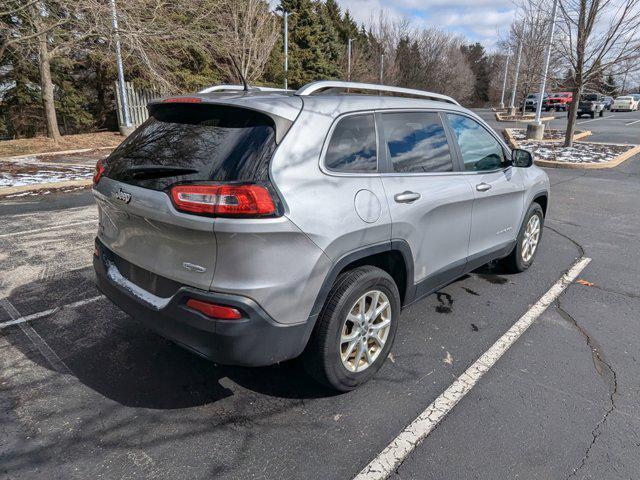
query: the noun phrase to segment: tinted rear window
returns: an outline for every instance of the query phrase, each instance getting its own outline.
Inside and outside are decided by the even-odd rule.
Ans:
[[[360,173],[376,172],[377,168],[377,147],[375,126],[373,114],[347,116],[339,121],[332,135],[325,157],[325,164],[328,169],[339,172]]]
[[[269,162],[276,147],[274,123],[268,116],[246,109],[222,106],[183,104],[159,104],[151,107],[152,117],[148,120],[129,137],[107,158],[105,176],[126,183],[156,190],[162,190],[174,183],[185,181],[268,181]]]
[[[585,94],[587,95],[583,95],[582,99],[585,101],[597,101],[598,99],[598,95],[594,94]]]

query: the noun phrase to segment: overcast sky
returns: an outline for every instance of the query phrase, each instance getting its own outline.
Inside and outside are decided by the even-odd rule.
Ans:
[[[512,0],[337,0],[343,9],[348,9],[359,22],[369,23],[372,13],[376,15],[381,10],[386,10],[391,15],[409,18],[416,25],[424,24],[437,26],[446,30],[461,34],[473,41],[479,41],[491,50],[496,40],[499,31],[506,31],[514,15],[514,8]]]

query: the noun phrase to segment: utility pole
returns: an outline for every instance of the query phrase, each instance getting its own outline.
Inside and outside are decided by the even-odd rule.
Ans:
[[[348,56],[348,81],[351,81],[351,63],[352,45],[353,39],[349,38],[348,41],[348,46],[347,50]]]
[[[115,0],[110,0],[112,15],[112,26],[114,30],[115,49],[118,77],[118,81],[120,93],[121,104],[124,126],[120,130],[121,134],[126,136],[131,133],[132,129],[128,108],[128,103],[126,95],[126,90],[121,51],[119,31],[116,6]]]
[[[554,0],[551,18],[551,24],[549,28],[549,34],[546,47],[545,57],[545,61],[541,78],[539,96],[536,108],[535,122],[531,125],[527,125],[527,138],[539,140],[543,139],[544,130],[544,126],[541,121],[541,112],[544,93],[546,86],[546,81],[550,59],[551,51],[551,46],[553,41],[558,3],[558,0]]]
[[[506,89],[508,73],[508,70],[510,58],[510,52],[507,52],[507,54],[505,62],[505,67],[503,83],[501,97],[499,107],[500,110],[504,109],[504,100]]]
[[[516,64],[514,82],[509,109],[509,115],[512,116],[516,113],[515,101],[518,83],[521,60],[524,38],[524,30],[525,24],[523,20],[523,23],[520,35]]]
[[[284,88],[288,90],[288,18],[290,13],[286,11],[283,12],[284,26]]]
[[[380,61],[380,84],[384,84],[384,80],[383,82],[384,76],[384,54],[381,54]]]

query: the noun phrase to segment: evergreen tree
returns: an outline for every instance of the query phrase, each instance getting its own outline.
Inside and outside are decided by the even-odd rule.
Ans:
[[[460,48],[462,52],[467,59],[472,70],[475,76],[474,97],[474,101],[480,103],[488,102],[489,98],[489,92],[490,80],[488,59],[484,48],[480,43],[476,42],[475,44],[468,45],[464,45]]]

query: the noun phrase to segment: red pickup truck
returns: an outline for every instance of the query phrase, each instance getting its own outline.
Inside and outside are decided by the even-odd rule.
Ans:
[[[567,111],[572,101],[573,97],[572,92],[559,92],[550,94],[548,98],[543,102],[543,108],[547,111],[554,109],[557,111]]]

